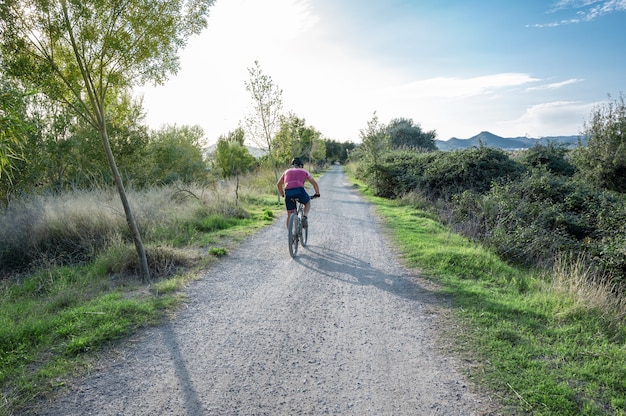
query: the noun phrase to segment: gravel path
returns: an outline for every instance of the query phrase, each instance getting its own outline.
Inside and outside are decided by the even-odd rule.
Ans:
[[[189,285],[185,302],[170,323],[143,331],[115,351],[90,374],[72,383],[68,392],[36,413],[40,415],[431,415],[493,415],[493,403],[471,392],[458,369],[459,361],[449,356],[437,341],[438,313],[443,309],[427,282],[403,269],[381,234],[370,207],[346,182],[340,167],[334,167],[319,179],[322,197],[313,201],[310,219],[309,248],[299,250],[297,259],[290,259],[287,247],[284,216],[249,239],[233,252],[208,269],[205,277]]]

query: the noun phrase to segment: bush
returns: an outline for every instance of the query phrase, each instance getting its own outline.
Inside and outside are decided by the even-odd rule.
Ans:
[[[582,177],[594,185],[609,190],[626,193],[626,104],[622,95],[619,100],[615,100],[597,108],[591,115],[591,121],[585,125],[584,134],[587,138],[587,146],[576,150],[574,160],[579,169]]]
[[[615,194],[592,187],[587,184],[560,176],[555,176],[545,170],[540,169],[530,172],[518,181],[502,184],[495,184],[486,195],[468,191],[454,197],[451,220],[454,227],[471,238],[477,239],[492,247],[505,259],[527,266],[550,266],[556,257],[564,253],[580,255],[587,259],[587,264],[598,272],[612,275],[615,282],[626,282],[626,241],[623,237],[626,232],[626,209],[623,199]]]
[[[572,176],[576,171],[575,166],[566,159],[568,151],[564,146],[551,143],[547,145],[538,144],[523,152],[519,159],[521,163],[531,168],[544,168],[555,175]]]
[[[398,198],[413,191],[421,186],[421,179],[425,170],[429,163],[437,157],[436,153],[420,153],[409,150],[395,150],[387,153],[383,156],[379,165],[377,175],[379,183],[377,190],[377,195],[388,198]],[[367,177],[372,177],[376,175],[370,175]]]
[[[525,170],[521,164],[513,160],[502,150],[484,147],[448,152],[441,152],[438,157],[429,164],[425,170],[422,185],[426,192],[435,196],[447,198],[468,190],[480,193],[488,192],[493,183],[500,183],[509,181],[520,176]]]

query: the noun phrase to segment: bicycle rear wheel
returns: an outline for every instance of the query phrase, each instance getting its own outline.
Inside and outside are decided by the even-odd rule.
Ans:
[[[299,218],[297,214],[293,213],[290,217],[289,221],[288,234],[288,240],[289,252],[291,257],[295,257],[297,253],[298,248],[298,244],[299,222]]]

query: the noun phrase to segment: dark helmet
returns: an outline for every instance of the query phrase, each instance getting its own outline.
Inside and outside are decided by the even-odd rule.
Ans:
[[[291,164],[293,166],[299,167],[303,167],[304,165],[302,161],[299,157],[294,157],[296,158],[292,159]]]

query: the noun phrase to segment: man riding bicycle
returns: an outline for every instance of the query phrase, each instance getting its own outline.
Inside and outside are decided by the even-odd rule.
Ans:
[[[285,198],[285,205],[288,213],[286,223],[288,228],[290,215],[296,210],[296,204],[292,199],[298,199],[301,203],[305,204],[304,209],[303,227],[307,228],[307,216],[310,209],[310,200],[311,198],[304,188],[305,181],[309,181],[314,188],[316,194],[312,197],[319,197],[320,193],[318,185],[309,172],[303,168],[304,164],[300,158],[296,157],[291,162],[292,167],[285,171],[277,183],[279,194]]]

